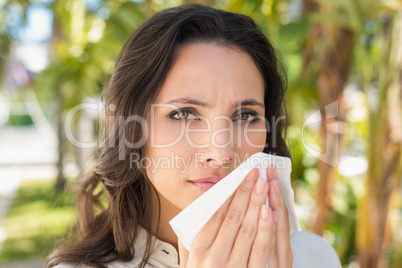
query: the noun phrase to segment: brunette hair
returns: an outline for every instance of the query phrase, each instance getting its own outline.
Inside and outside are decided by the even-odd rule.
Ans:
[[[134,119],[129,127],[118,123],[119,117],[137,116],[145,118],[163,83],[179,48],[188,45],[202,43],[213,43],[242,50],[250,55],[263,76],[265,85],[265,118],[279,118],[285,114],[284,100],[285,84],[285,73],[270,42],[251,18],[240,14],[219,10],[196,4],[191,4],[164,10],[156,14],[136,30],[123,47],[119,55],[111,78],[102,95],[106,108],[113,104],[113,109],[106,109],[106,116],[103,143],[99,146],[95,169],[83,178],[78,195],[77,204],[79,216],[80,239],[72,244],[56,250],[48,258],[47,267],[52,267],[60,263],[78,263],[101,267],[114,260],[127,261],[131,260],[135,254],[133,246],[138,236],[137,226],[141,226],[150,232],[151,220],[151,191],[156,191],[148,179],[144,168],[138,166],[130,167],[128,159],[130,154],[136,153],[144,157],[144,146],[130,146],[140,140],[145,133],[140,123]],[[285,131],[285,122],[281,120],[268,132],[264,152],[289,157],[289,152],[284,141]],[[148,234],[145,252],[140,267],[144,267],[151,253],[151,236]],[[107,197],[107,205],[102,207],[101,194]]]

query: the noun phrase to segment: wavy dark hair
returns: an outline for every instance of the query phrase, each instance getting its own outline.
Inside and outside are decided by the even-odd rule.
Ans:
[[[265,84],[265,118],[279,118],[285,114],[284,98],[285,88],[285,73],[272,45],[252,19],[247,16],[195,4],[167,9],[157,13],[136,30],[123,47],[118,57],[113,73],[102,95],[106,107],[113,105],[114,109],[106,109],[106,118],[102,144],[99,147],[96,158],[96,167],[82,179],[78,194],[77,205],[79,216],[79,240],[56,250],[48,257],[47,267],[52,267],[60,263],[77,263],[106,268],[107,263],[117,260],[128,261],[135,257],[133,246],[139,233],[137,226],[141,226],[150,232],[152,218],[151,205],[151,190],[157,192],[147,177],[145,169],[138,167],[129,167],[129,154],[136,153],[144,157],[144,146],[136,148],[128,145],[138,142],[145,133],[140,123],[134,120],[130,122],[130,126],[121,127],[117,122],[118,118],[136,115],[145,118],[163,83],[179,48],[193,44],[210,43],[239,49],[249,54],[262,74]],[[285,134],[285,121],[281,120],[268,132],[264,152],[289,157],[289,152],[284,140]],[[152,246],[151,234],[147,238],[146,249],[140,267],[144,267],[150,257]],[[107,197],[107,205],[102,207],[101,194]]]

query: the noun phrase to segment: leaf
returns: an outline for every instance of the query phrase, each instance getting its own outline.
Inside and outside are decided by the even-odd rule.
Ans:
[[[316,13],[312,13],[307,17],[313,22],[318,22],[336,25],[338,26],[347,28],[351,30],[357,30],[358,26],[353,23],[354,22],[350,20],[348,15],[346,14],[340,14]]]

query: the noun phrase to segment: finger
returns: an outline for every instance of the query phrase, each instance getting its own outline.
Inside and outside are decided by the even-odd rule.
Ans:
[[[275,165],[270,165],[266,170],[267,181],[270,182],[273,180],[277,179],[277,176],[276,169]],[[272,171],[276,170],[275,171],[275,172]]]
[[[280,267],[291,267],[293,257],[291,249],[290,240],[290,233],[289,218],[287,208],[284,201],[279,185],[277,179],[272,188],[276,188],[273,191],[273,199],[276,199],[280,205],[280,209],[276,210],[278,214],[277,218],[277,233],[276,231],[277,239],[278,255]]]
[[[216,238],[217,234],[222,223],[226,215],[226,212],[233,198],[233,195],[227,199],[225,202],[213,215],[200,231],[195,238],[191,246],[191,252],[197,252],[204,251],[210,247]]]
[[[271,242],[267,253],[267,259],[268,267],[271,268],[271,267],[278,268],[282,266],[279,266],[278,245],[277,233],[278,223],[278,212],[276,211],[272,211],[272,222],[273,222],[270,235],[271,240],[269,241]]]
[[[276,250],[274,228],[273,230],[275,224],[273,218],[272,211],[270,207],[263,205],[260,210],[259,217],[257,234],[253,242],[252,248],[248,262],[248,267],[252,267],[265,268],[267,263],[269,264],[269,268],[277,268],[276,264],[269,260],[270,254],[276,254]]]
[[[185,268],[187,265],[188,257],[189,253],[187,249],[185,247],[180,240],[178,240],[179,258],[179,260],[180,268]]]
[[[253,192],[250,199],[250,203],[243,221],[241,224],[240,229],[237,235],[233,249],[230,256],[229,263],[229,267],[247,267],[248,257],[252,247],[253,242],[257,232],[258,222],[260,210],[261,206],[265,204],[268,192],[268,183],[262,179],[258,179],[258,180],[254,187]]]
[[[292,260],[292,256],[290,242],[290,231],[288,211],[281,191],[277,173],[276,168],[273,168],[269,170],[267,168],[267,179],[269,174],[270,180],[269,203],[272,209],[278,213],[277,234],[278,255],[280,267],[289,267]]]
[[[197,235],[192,244],[191,249],[193,251],[202,251],[208,249],[212,244],[216,240],[217,234],[226,215],[229,207],[234,197],[233,193],[225,202],[213,215],[207,223],[203,227]],[[258,169],[252,169],[246,176],[244,180],[254,180],[258,174]]]
[[[238,188],[235,193],[232,201],[229,207],[225,218],[219,231],[215,241],[214,245],[211,246],[217,249],[226,249],[219,252],[221,260],[225,260],[229,259],[230,253],[235,240],[249,203],[251,193],[253,189],[254,185],[259,173],[257,169],[252,169],[247,175]]]
[[[268,181],[270,185],[269,198],[269,203],[270,207],[274,210],[279,210],[283,207],[282,206],[281,200],[277,198],[278,196],[275,192],[277,186],[279,186],[279,182],[277,172],[275,166],[272,166],[266,169],[267,182]]]

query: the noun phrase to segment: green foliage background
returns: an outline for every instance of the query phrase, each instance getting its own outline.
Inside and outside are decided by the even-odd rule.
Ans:
[[[310,40],[309,34],[316,23],[344,28],[354,32],[356,40],[350,71],[349,83],[353,83],[358,89],[348,107],[349,113],[341,151],[349,155],[367,155],[370,150],[369,88],[371,84],[380,84],[385,74],[377,67],[383,65],[384,54],[388,49],[384,40],[384,18],[398,16],[401,12],[401,1],[353,0],[315,0],[310,2],[321,5],[322,9],[291,16],[288,7],[298,1],[282,0],[247,0],[191,1],[173,0],[119,1],[101,0],[91,5],[82,0],[56,1],[21,0],[17,1],[2,1],[0,17],[0,66],[4,70],[11,44],[17,40],[5,25],[9,16],[24,16],[29,6],[40,5],[49,8],[54,14],[53,31],[51,39],[51,64],[35,80],[31,86],[42,104],[61,100],[61,116],[88,97],[98,97],[111,72],[115,59],[124,42],[139,25],[159,10],[192,2],[197,2],[251,16],[272,41],[285,64],[288,74],[287,104],[288,110],[288,143],[293,159],[292,181],[296,202],[305,212],[300,219],[303,228],[310,230],[315,220],[313,211],[318,182],[320,178],[317,168],[317,159],[308,154],[302,142],[302,128],[305,117],[319,108],[320,97],[317,92],[316,75],[320,68],[320,58],[324,53],[326,41],[322,39]],[[4,227],[9,235],[0,257],[1,262],[46,255],[55,238],[62,237],[75,219],[72,194],[59,199],[48,182],[28,182],[22,185]],[[344,177],[337,169],[329,220],[323,236],[335,247],[344,267],[352,267],[358,261],[357,231],[364,223],[358,223],[359,200],[365,197],[367,178],[363,175]],[[401,258],[401,241],[391,234],[400,228],[387,228],[391,233],[384,259],[389,267],[396,267]],[[399,214],[390,225],[395,226],[401,223],[401,206],[400,199],[392,197],[389,206]],[[304,64],[304,53],[308,43],[314,43],[315,56],[306,70]],[[311,129],[304,133],[309,144],[320,145],[319,130]],[[27,118],[11,118],[9,123],[15,125],[27,123]],[[65,143],[65,152],[74,154],[74,146]],[[401,175],[397,175],[397,190],[400,194]],[[356,118],[352,116],[357,108],[363,115]],[[387,75],[396,75],[397,70],[390,68]],[[56,120],[57,115],[49,115],[50,120]],[[400,170],[400,161],[395,168]]]

